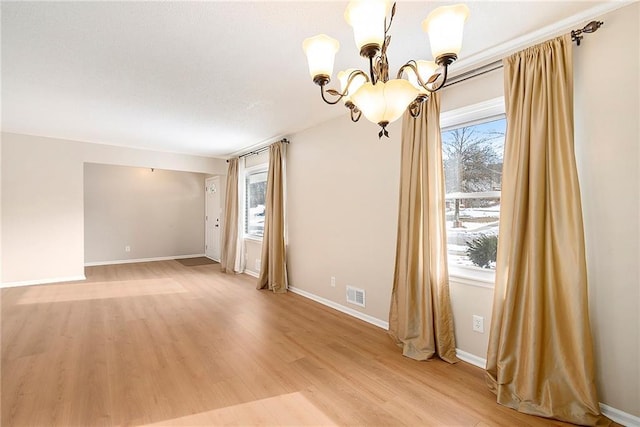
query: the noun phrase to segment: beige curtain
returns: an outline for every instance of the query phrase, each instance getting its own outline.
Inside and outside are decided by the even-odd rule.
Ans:
[[[287,291],[287,278],[285,244],[285,177],[285,142],[278,142],[271,145],[269,151],[269,166],[267,184],[265,219],[261,261],[261,269],[257,287],[259,289],[267,288],[276,293],[283,293]]]
[[[389,333],[403,350],[403,355],[418,360],[426,360],[436,355],[450,363],[456,362],[453,323],[450,301],[447,263],[444,195],[444,178],[439,117],[440,111],[439,96],[436,92],[423,105],[424,110],[421,116],[415,120],[406,112],[403,121],[399,215],[395,271],[389,319]]]
[[[236,253],[238,233],[238,182],[239,178],[238,169],[239,158],[229,159],[226,188],[226,196],[224,218],[224,227],[222,235],[222,246],[220,263],[222,272],[233,273],[236,262]]]
[[[572,49],[570,36],[566,35],[519,52],[504,60],[507,122],[502,185],[500,227],[493,312],[487,361],[487,377],[489,386],[497,395],[497,402],[526,413],[584,425],[594,425],[601,419],[594,383],[594,365],[588,313],[586,268],[580,193],[574,156],[573,125]]]

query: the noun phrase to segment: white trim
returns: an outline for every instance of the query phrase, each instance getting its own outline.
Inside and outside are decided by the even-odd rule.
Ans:
[[[569,31],[575,27],[581,27],[589,21],[608,13],[633,3],[633,1],[612,1],[599,4],[589,9],[527,34],[490,48],[485,49],[478,53],[470,56],[464,57],[456,62],[451,73],[452,76],[466,72],[482,64],[486,64],[503,58],[515,52],[560,35]]]
[[[241,273],[243,273],[255,278],[259,278],[259,273],[246,269]]]
[[[456,126],[457,127],[462,125],[480,121],[484,122],[489,121],[493,118],[497,118],[505,114],[505,100],[503,95],[495,98],[456,109],[442,112],[440,116],[440,122],[441,128],[444,132],[449,128]]]
[[[472,286],[490,289],[494,289],[495,280],[493,278],[487,279],[481,277],[462,274],[459,270],[454,270],[454,272],[451,272],[452,268],[453,267],[449,266],[450,271],[449,276],[449,283],[455,283],[470,286]]]
[[[389,330],[389,325],[387,321],[381,320],[361,312],[342,305],[335,302],[316,295],[296,287],[289,286],[288,290],[294,293],[302,296],[346,314],[364,321],[385,330]]]
[[[122,264],[137,263],[148,262],[163,261],[181,259],[200,257],[207,257],[204,253],[200,254],[181,255],[173,256],[158,257],[148,258],[135,259],[117,260],[107,261],[91,262],[84,263],[85,267],[109,265]]]
[[[456,349],[456,355],[459,359],[482,369],[486,369],[486,359],[480,357],[462,350],[457,348]]]
[[[603,403],[599,403],[601,413],[615,422],[628,427],[640,427],[640,417],[631,414],[612,407]],[[486,369],[486,359],[480,357],[456,348],[456,356],[461,360],[482,369]]]
[[[629,427],[640,427],[640,417],[625,412],[602,403],[599,403],[600,409],[603,415],[609,418],[615,422],[623,425]]]
[[[249,194],[245,194],[245,204],[242,208],[243,222],[243,226],[242,235],[245,240],[249,240],[262,242],[263,237],[256,234],[252,234],[247,231],[248,227],[248,208],[246,199]],[[262,163],[244,169],[244,175],[242,178],[244,192],[247,193],[247,180],[249,175],[261,173],[265,172],[268,176],[269,168],[269,163]]]
[[[441,127],[444,131],[462,126],[483,123],[504,117],[505,113],[505,108],[504,95],[484,101],[441,113],[440,119]],[[453,264],[449,264],[449,281],[461,284],[486,288],[494,288],[495,276],[495,271],[473,267],[463,267]]]
[[[79,276],[59,277],[57,278],[41,279],[25,281],[8,282],[4,282],[0,284],[0,288],[4,288],[26,286],[30,286],[46,284],[58,283],[62,282],[83,281],[87,278],[83,275],[77,275]]]

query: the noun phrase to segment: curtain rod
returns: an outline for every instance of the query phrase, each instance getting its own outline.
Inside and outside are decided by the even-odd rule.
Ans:
[[[456,84],[485,74],[503,68],[502,59],[500,59],[460,74],[451,78],[444,87],[452,86]],[[593,33],[599,29],[604,23],[603,21],[591,21],[582,28],[570,31],[571,37],[573,42],[576,42],[577,46],[579,46],[585,34]]]
[[[241,155],[237,156],[238,158],[242,158],[253,155],[256,155],[268,150],[271,144],[265,146],[255,150],[250,151]],[[289,141],[285,138],[275,142],[281,142],[289,145]],[[230,160],[226,160],[227,164]]]

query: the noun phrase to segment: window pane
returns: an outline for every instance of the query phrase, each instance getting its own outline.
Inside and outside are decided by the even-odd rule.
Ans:
[[[506,120],[503,119],[452,129],[442,133],[444,172],[445,170],[446,200],[447,241],[450,264],[465,267],[478,267],[486,269],[495,269],[495,265],[500,207],[500,197]]]
[[[266,191],[267,171],[248,173],[246,180],[246,215],[245,232],[250,235],[258,236],[262,237],[264,232],[265,207]]]

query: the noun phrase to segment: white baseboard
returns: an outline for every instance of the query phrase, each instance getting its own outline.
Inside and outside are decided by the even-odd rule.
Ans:
[[[388,322],[376,318],[353,309],[316,295],[301,289],[290,286],[288,290],[292,292],[341,312],[349,315],[386,330],[389,328]]]
[[[600,409],[603,415],[609,418],[615,422],[628,427],[640,427],[640,417],[635,416],[602,403],[600,403]]]
[[[602,414],[615,422],[628,427],[640,427],[640,417],[635,416],[605,404],[601,403],[599,404]],[[469,363],[482,369],[486,369],[486,359],[480,357],[456,348],[456,356],[463,361]]]
[[[109,265],[122,264],[135,263],[150,262],[171,260],[180,259],[192,258],[197,257],[205,257],[205,254],[192,254],[188,255],[184,255],[170,256],[147,258],[136,259],[116,260],[110,261],[90,262],[84,263],[85,267]]]
[[[259,278],[259,274],[260,273],[245,269],[243,272],[243,273],[256,278]]]
[[[468,363],[478,367],[482,369],[486,369],[486,359],[480,357],[475,355],[456,348],[456,356],[461,360]]]
[[[8,282],[4,282],[0,284],[0,288],[16,287],[23,286],[29,286],[55,283],[77,281],[82,281],[87,279],[83,274],[78,276],[61,277],[55,278],[43,279],[24,281]]]

